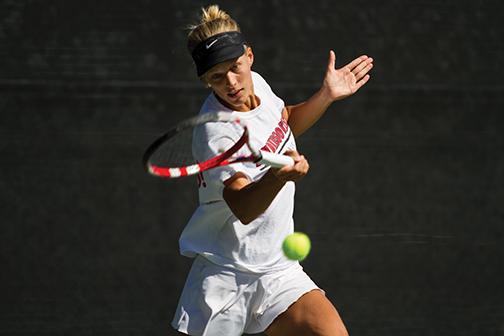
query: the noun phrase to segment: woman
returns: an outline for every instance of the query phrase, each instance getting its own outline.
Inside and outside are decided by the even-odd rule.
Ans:
[[[354,93],[370,79],[368,73],[373,66],[371,57],[361,56],[339,70],[335,69],[335,53],[330,51],[327,70],[321,89],[305,102],[288,107],[276,96],[263,78],[251,70],[254,60],[252,49],[247,45],[238,24],[216,5],[203,9],[200,23],[192,28],[188,37],[188,46],[197,68],[197,75],[212,90],[199,113],[225,112],[234,114],[245,120],[251,132],[251,141],[263,149],[291,156],[295,162],[293,166],[275,169],[248,163],[237,164],[208,171],[201,176],[199,192],[200,205],[185,228],[180,238],[181,254],[195,258],[182,293],[172,326],[180,332],[191,335],[224,335],[228,336],[264,332],[268,335],[347,335],[347,331],[336,310],[324,293],[308,276],[297,262],[288,259],[282,254],[281,245],[284,238],[293,231],[293,207],[295,183],[308,173],[309,165],[305,157],[296,151],[295,138],[312,126],[322,115],[332,102]],[[218,154],[220,149],[229,147],[241,134],[232,123],[210,123],[196,130],[193,141],[193,150],[196,160],[202,161]]]

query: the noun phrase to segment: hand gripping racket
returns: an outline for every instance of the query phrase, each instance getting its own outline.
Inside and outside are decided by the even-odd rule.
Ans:
[[[293,165],[294,161],[291,157],[283,155],[255,149],[249,142],[249,131],[246,125],[238,118],[232,117],[230,113],[222,112],[204,114],[182,121],[154,141],[147,149],[143,157],[143,163],[146,171],[155,176],[167,178],[173,178],[193,175],[214,168],[240,162],[252,162],[278,168],[285,166]],[[191,146],[193,130],[197,126],[202,125],[209,122],[229,122],[238,124],[243,130],[241,137],[231,146],[222,153],[203,162],[195,162],[192,156]],[[250,152],[250,155],[237,155],[238,151],[246,145]]]

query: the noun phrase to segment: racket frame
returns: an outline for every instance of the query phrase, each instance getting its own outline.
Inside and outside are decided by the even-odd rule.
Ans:
[[[219,112],[215,113],[209,113],[184,120],[158,138],[148,147],[143,156],[143,164],[146,171],[150,174],[158,177],[167,178],[174,178],[195,175],[207,170],[240,162],[250,162],[267,165],[276,168],[293,165],[294,161],[291,157],[284,155],[255,149],[249,142],[249,131],[247,125],[241,120],[225,112]],[[220,122],[233,122],[239,124],[244,130],[238,141],[222,153],[203,162],[177,167],[165,167],[153,164],[150,161],[151,156],[166,142],[177,134],[184,130],[209,122]],[[246,144],[252,155],[242,156],[232,156]]]

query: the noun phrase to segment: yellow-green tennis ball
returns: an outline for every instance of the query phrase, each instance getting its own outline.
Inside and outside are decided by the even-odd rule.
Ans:
[[[300,232],[296,232],[289,235],[284,239],[282,246],[283,251],[286,257],[292,260],[296,260],[301,261],[306,258],[310,251],[311,247],[311,243],[309,237],[305,234]]]

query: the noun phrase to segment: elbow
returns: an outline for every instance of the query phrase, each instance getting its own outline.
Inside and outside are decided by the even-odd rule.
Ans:
[[[243,211],[239,211],[238,209],[234,209],[230,207],[231,210],[234,215],[242,224],[247,225],[249,224],[257,218],[257,216],[253,216],[250,214],[246,213]]]
[[[237,204],[233,202],[230,202],[226,200],[226,202],[229,208],[233,214],[242,224],[247,225],[249,224],[259,216],[252,214],[249,207],[241,207]]]
[[[254,208],[246,204],[246,202],[243,198],[240,190],[232,190],[226,188],[223,193],[223,197],[227,205],[233,214],[242,224],[247,225],[249,224],[259,216],[255,213]]]
[[[243,218],[237,217],[240,221],[242,224],[247,225],[251,223],[252,221],[256,219],[257,218],[247,217],[241,217]]]

